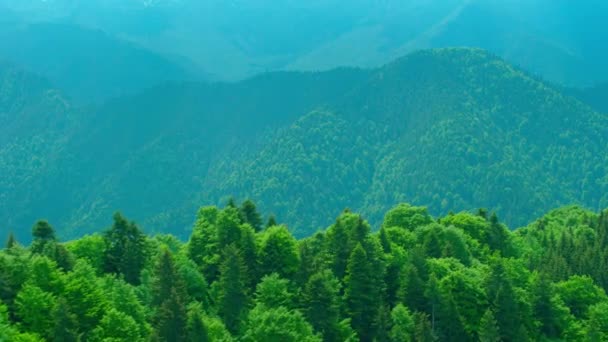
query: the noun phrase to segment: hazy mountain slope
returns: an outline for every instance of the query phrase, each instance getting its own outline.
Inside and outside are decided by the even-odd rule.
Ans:
[[[608,38],[608,31],[605,21],[608,11],[607,2],[600,0],[583,0],[575,2],[568,0],[431,0],[362,0],[350,1],[346,7],[343,1],[300,1],[282,0],[271,2],[262,0],[224,1],[220,0],[142,1],[105,1],[39,0],[27,1],[1,0],[0,5],[10,6],[23,22],[63,22],[101,30],[167,56],[182,57],[219,80],[237,80],[262,72],[277,70],[326,70],[341,66],[378,67],[412,51],[426,48],[464,46],[480,47],[494,52],[507,60],[551,81],[573,86],[589,86],[608,79],[608,68],[604,62],[608,57],[608,49],[604,43]]]
[[[90,30],[73,25],[59,24],[33,24],[22,28],[7,29],[0,32],[0,58],[10,61],[47,78],[56,86],[66,91],[72,98],[81,103],[97,102],[116,96],[134,93],[166,81],[196,79],[199,75],[156,54],[134,45],[114,38],[100,31]]]
[[[309,111],[322,107],[368,77],[370,71],[350,69],[340,69],[324,73],[275,73],[261,76],[235,84],[169,84],[150,89],[140,94],[110,101],[94,110],[87,110],[86,116],[78,130],[65,141],[61,141],[62,153],[45,175],[33,177],[28,185],[32,188],[44,188],[59,184],[66,184],[59,195],[62,200],[52,203],[27,197],[23,202],[27,209],[10,214],[10,227],[27,227],[40,215],[45,215],[70,237],[97,230],[106,224],[114,211],[123,210],[143,224],[150,230],[179,229],[192,223],[191,212],[202,203],[201,194],[209,170],[213,164],[225,159],[228,151],[255,149],[261,140],[274,136],[274,130],[290,124]],[[45,208],[62,207],[48,214]],[[20,201],[19,197],[11,197],[11,201]],[[69,180],[68,184],[62,183],[63,178]]]
[[[513,225],[521,225],[538,213],[531,208],[545,210],[553,205],[577,202],[596,207],[608,206],[606,156],[608,140],[608,120],[579,102],[563,95],[482,50],[446,49],[412,54],[374,72],[368,81],[356,86],[332,107],[349,123],[343,134],[351,141],[336,141],[330,148],[325,146],[317,131],[306,133],[294,129],[285,131],[279,141],[284,143],[270,142],[264,151],[235,164],[232,178],[213,177],[223,183],[212,186],[212,194],[241,194],[259,201],[265,210],[274,211],[301,232],[330,222],[304,223],[312,212],[339,212],[339,205],[348,205],[363,212],[377,223],[390,203],[406,201],[430,206],[433,213],[444,213],[448,208],[469,209],[485,206],[494,208]],[[367,142],[360,156],[350,158],[350,148],[360,140]],[[345,197],[335,204],[324,198],[328,192],[335,198]],[[320,166],[326,159],[335,161],[324,168]],[[375,124],[359,125],[360,120],[370,120]],[[333,178],[323,173],[331,167]],[[325,118],[331,128],[332,115]],[[326,151],[329,157],[319,154],[318,150]],[[292,210],[282,209],[289,202]]]
[[[531,217],[537,213],[532,208],[546,208],[552,204],[587,203],[598,208],[608,206],[606,155],[608,144],[608,119],[571,98],[567,97],[511,67],[478,51],[473,53],[462,50],[448,50],[429,54],[429,58],[439,59],[451,63],[449,74],[453,81],[451,91],[461,96],[460,106],[443,109],[450,113],[429,125],[423,130],[407,131],[378,165],[373,185],[367,200],[368,205],[390,201],[408,200],[429,205],[433,212],[443,212],[448,207],[473,208],[481,203],[498,210],[505,219],[513,224],[520,225],[526,223],[517,217]],[[385,74],[398,75],[389,66]]]
[[[122,210],[151,231],[166,230],[178,233],[192,222],[191,214],[200,204],[224,202],[231,195],[241,200],[250,196],[266,212],[275,213],[280,221],[289,222],[299,237],[329,224],[317,218],[334,216],[346,205],[367,215],[376,224],[380,214],[395,202],[406,201],[429,206],[433,214],[443,214],[447,208],[459,210],[491,206],[512,225],[521,225],[539,212],[557,205],[577,202],[595,208],[607,206],[608,118],[480,49],[435,49],[412,54],[376,70],[341,69],[322,73],[270,73],[243,82],[223,84],[167,84],[136,95],[113,100],[85,115],[76,130],[55,142],[58,152],[43,175],[23,169],[29,183],[20,189],[38,189],[45,194],[12,192],[6,203],[17,203],[19,211],[7,206],[4,222],[23,231],[40,215],[46,215],[68,237],[103,228],[115,210]]]
[[[0,175],[0,215],[2,223],[0,233],[6,233],[9,229],[17,231],[22,235],[27,233],[31,224],[31,209],[36,208],[41,211],[36,215],[44,218],[56,212],[72,210],[66,203],[66,190],[71,187],[63,171],[57,168],[56,160],[65,153],[65,146],[71,135],[78,127],[79,117],[60,92],[51,88],[45,80],[3,63],[0,67]],[[50,175],[59,175],[48,182]],[[34,206],[35,202],[41,205]]]

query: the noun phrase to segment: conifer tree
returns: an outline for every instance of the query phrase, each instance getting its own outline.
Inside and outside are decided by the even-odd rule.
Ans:
[[[138,285],[140,281],[139,277],[144,266],[147,257],[146,242],[145,234],[132,222],[128,222],[120,213],[116,213],[113,218],[114,220],[113,226],[105,233],[104,238],[106,246],[103,256],[103,267],[105,272],[122,275],[127,282],[134,285]]]
[[[338,280],[330,270],[324,270],[312,275],[306,284],[303,291],[303,304],[306,317],[316,331],[320,332],[326,341],[339,341],[340,336],[339,332],[340,304],[339,297],[340,285]]]
[[[46,221],[40,220],[33,226],[32,231],[33,240],[30,248],[33,254],[34,253],[42,254],[47,244],[56,242],[55,229]]]
[[[171,254],[166,248],[162,253],[160,258],[156,267],[156,280],[153,285],[154,295],[152,304],[158,307],[154,318],[155,336],[158,341],[185,341],[187,336],[186,333],[187,315],[186,306],[188,300],[185,287],[183,280],[177,270]]]
[[[390,331],[390,335],[391,341],[396,342],[408,342],[412,340],[412,336],[414,332],[414,323],[413,318],[407,307],[399,303],[391,312],[392,327]]]
[[[220,270],[218,308],[219,314],[228,330],[232,333],[237,333],[243,318],[247,304],[247,299],[245,282],[246,270],[241,257],[240,252],[236,246],[230,244],[225,250],[222,264]]]
[[[277,220],[276,222],[276,217],[274,215],[270,215],[268,218],[265,229],[266,228],[267,228],[278,225]]]
[[[188,313],[187,332],[188,336],[187,340],[191,342],[210,342],[208,328],[203,320],[202,309],[200,305],[196,305],[189,309]]]
[[[285,278],[290,278],[295,275],[299,268],[299,255],[297,247],[297,242],[285,226],[274,226],[266,230],[263,235],[260,247],[259,257],[260,263],[259,267],[260,271],[259,275],[261,276],[275,272]]]
[[[353,251],[348,261],[347,274],[345,280],[345,299],[348,315],[352,319],[351,323],[353,328],[357,333],[361,341],[372,341],[373,337],[375,318],[378,312],[378,302],[374,302],[380,299],[374,297],[373,281],[370,275],[373,271],[367,258],[367,253],[359,243]]]
[[[6,249],[10,249],[17,245],[17,242],[15,237],[13,233],[14,232],[10,232],[6,242],[5,247]]]
[[[482,317],[479,324],[479,328],[478,337],[480,342],[500,342],[500,335],[497,324],[496,320],[492,311],[489,307]]]
[[[417,312],[413,315],[414,317],[414,342],[434,342],[438,341],[436,336],[432,329],[428,314],[421,312]]]
[[[262,225],[262,220],[260,215],[257,210],[256,206],[253,201],[248,199],[242,203],[240,210],[241,220],[243,223],[247,223],[257,232],[261,231]]]
[[[67,301],[63,298],[59,298],[53,316],[55,322],[52,335],[54,341],[69,342],[76,342],[81,340],[77,330],[77,320],[75,315],[71,313]]]

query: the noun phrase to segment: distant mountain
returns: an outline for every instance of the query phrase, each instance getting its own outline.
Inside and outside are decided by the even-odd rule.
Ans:
[[[108,224],[114,210],[121,210],[151,231],[168,231],[183,235],[193,219],[190,214],[201,204],[225,202],[232,195],[239,201],[251,197],[264,212],[275,213],[280,221],[289,223],[299,237],[331,223],[319,221],[319,217],[334,217],[346,205],[365,214],[375,224],[394,202],[405,201],[428,206],[433,214],[482,207],[494,209],[512,226],[521,225],[551,207],[576,202],[592,208],[608,207],[608,148],[608,117],[480,49],[441,49],[416,52],[378,69],[340,69],[322,73],[272,72],[242,82],[207,84],[188,83],[163,85],[132,96],[111,100],[99,108],[76,111],[68,103],[60,113],[76,113],[66,122],[63,115],[55,115],[40,138],[29,137],[38,130],[26,128],[35,117],[22,116],[22,128],[5,136],[26,136],[37,144],[20,151],[16,142],[1,152],[0,172],[5,176],[1,201],[3,229],[16,229],[26,238],[30,224],[41,215],[50,219],[67,238],[98,230]],[[2,78],[5,89],[35,89],[37,83],[29,78],[6,76]],[[46,103],[49,90],[30,94],[27,103]],[[25,112],[5,100],[5,118]],[[51,102],[38,112],[54,114],[57,102]]]
[[[112,36],[130,41],[165,56],[180,56],[218,80],[238,80],[263,72],[279,70],[320,71],[342,66],[377,67],[418,49],[460,46],[484,48],[519,66],[552,82],[572,86],[588,86],[608,80],[608,49],[604,43],[608,38],[608,29],[604,21],[608,14],[608,3],[602,0],[584,0],[573,2],[569,0],[407,0],[353,0],[346,7],[341,0],[292,1],[240,0],[233,1],[215,0],[157,0],[102,0],[79,1],[69,0],[0,0],[0,5],[9,6],[25,23],[63,22],[103,31]]]
[[[57,87],[63,90],[72,98],[79,103],[99,102],[117,96],[131,94],[167,81],[180,81],[198,79],[202,76],[194,70],[128,42],[122,41],[100,31],[87,29],[73,25],[44,23],[25,26],[17,26],[10,29],[0,31],[0,58],[27,69],[48,79]]]

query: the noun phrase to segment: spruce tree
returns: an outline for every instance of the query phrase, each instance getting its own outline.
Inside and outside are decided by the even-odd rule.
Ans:
[[[243,319],[247,303],[246,286],[245,282],[246,278],[246,270],[241,257],[240,252],[236,246],[231,245],[225,248],[223,260],[220,270],[218,308],[218,312],[228,330],[233,334],[238,332]]]
[[[81,341],[77,330],[77,321],[76,316],[72,314],[65,298],[59,298],[53,316],[55,321],[53,333],[53,341],[70,342],[74,342]]]
[[[17,245],[17,242],[15,237],[13,233],[14,232],[10,232],[6,242],[5,247],[6,249],[10,249]]]
[[[154,318],[155,338],[160,341],[185,341],[187,336],[186,334],[187,316],[186,305],[188,300],[185,287],[183,280],[177,270],[171,254],[166,248],[162,253],[157,265],[156,266],[156,279],[153,285],[153,299],[152,304],[157,307],[156,313]]]
[[[340,286],[338,279],[333,274],[330,270],[325,270],[312,275],[306,284],[303,291],[303,306],[306,317],[316,331],[320,332],[326,341],[340,341],[339,329],[340,307],[340,300],[339,296]]]
[[[407,307],[401,304],[399,304],[392,309],[391,315],[392,327],[390,331],[390,335],[391,341],[396,342],[407,342],[411,341],[414,331],[414,321],[412,316]]]
[[[496,320],[492,311],[489,307],[482,317],[479,324],[479,328],[478,337],[480,342],[500,342],[500,335],[497,324]]]
[[[414,342],[434,342],[438,341],[436,336],[432,329],[428,314],[421,312],[416,312],[413,316],[415,326],[414,327]]]
[[[242,203],[240,210],[241,219],[243,223],[247,223],[257,232],[261,231],[262,225],[262,219],[260,215],[257,211],[256,204],[255,206],[254,202],[248,199]]]
[[[176,288],[171,288],[171,291],[168,297],[162,302],[155,315],[155,336],[156,340],[166,342],[179,342],[187,340],[187,316],[185,304],[183,301]]]
[[[353,328],[357,333],[361,341],[372,341],[374,329],[373,330],[374,322],[377,312],[378,303],[374,302],[380,298],[374,298],[373,282],[371,275],[373,271],[367,258],[367,253],[359,243],[353,251],[348,261],[347,274],[345,280],[345,300],[348,314],[351,319],[351,323]]]
[[[32,234],[33,240],[30,249],[32,253],[42,254],[45,249],[47,244],[56,242],[55,229],[46,221],[40,220],[33,226],[32,230]]]
[[[208,329],[203,319],[202,310],[198,305],[189,310],[188,316],[187,329],[188,342],[206,342],[210,341]]]
[[[127,282],[134,285],[138,285],[140,281],[139,277],[147,259],[146,238],[142,231],[132,222],[128,222],[120,213],[116,213],[113,218],[114,220],[113,226],[105,233],[104,238],[106,246],[103,256],[103,267],[105,272],[122,275]]]

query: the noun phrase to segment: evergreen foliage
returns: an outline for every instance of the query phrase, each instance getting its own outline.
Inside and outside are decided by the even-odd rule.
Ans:
[[[510,232],[491,212],[449,214],[437,219],[427,214],[425,209],[403,204],[386,214],[388,223],[375,232],[361,216],[346,209],[329,228],[303,240],[294,239],[285,226],[272,226],[257,233],[236,206],[202,208],[186,243],[167,235],[146,235],[117,214],[111,233],[83,237],[65,244],[66,254],[74,266],[66,270],[49,254],[39,249],[42,240],[54,248],[59,245],[50,227],[42,223],[31,246],[14,245],[0,252],[0,339],[10,341],[308,341],[498,341],[604,341],[608,335],[605,265],[600,262],[606,256],[606,210],[598,214],[573,206],[554,210],[525,227]],[[104,265],[113,264],[119,270],[129,270],[132,259],[107,257],[109,246],[142,247],[142,260],[136,283],[127,281],[126,271],[108,272]],[[122,243],[124,236],[136,237],[137,244]],[[219,241],[226,245],[218,249]]]

